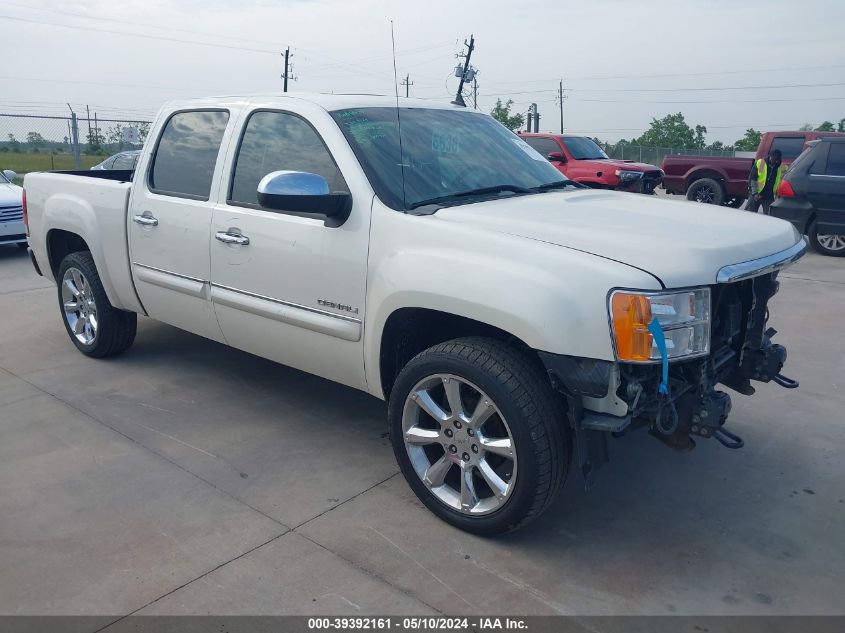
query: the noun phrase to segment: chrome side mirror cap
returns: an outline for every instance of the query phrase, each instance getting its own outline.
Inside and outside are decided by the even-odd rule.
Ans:
[[[327,180],[322,176],[313,173],[281,170],[272,172],[263,177],[257,186],[257,196],[260,207],[289,213],[324,217],[326,226],[337,227],[344,223],[352,210],[352,196],[347,192],[331,193]]]

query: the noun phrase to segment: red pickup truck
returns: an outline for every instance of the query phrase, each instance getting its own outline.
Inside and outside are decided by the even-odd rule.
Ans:
[[[567,178],[593,188],[611,189],[651,194],[661,182],[663,173],[659,168],[653,165],[609,158],[599,145],[588,137],[578,136],[520,132],[519,136],[529,145],[547,159]]]
[[[784,165],[790,164],[803,150],[807,142],[819,138],[845,136],[845,133],[806,131],[764,132],[754,158],[683,155],[667,155],[663,161],[663,187],[668,193],[685,194],[688,200],[739,208],[748,196],[748,178],[755,159],[766,157],[773,148],[781,151]]]

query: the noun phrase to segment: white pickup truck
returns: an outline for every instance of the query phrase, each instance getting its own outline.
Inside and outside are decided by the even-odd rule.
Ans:
[[[652,197],[585,189],[567,180],[525,142],[485,114],[455,106],[374,96],[294,94],[215,98],[170,103],[159,114],[135,171],[30,173],[25,179],[29,240],[34,267],[58,285],[58,309],[71,341],[87,356],[104,357],[125,351],[135,339],[137,313],[363,391],[388,401],[388,423],[396,458],[411,488],[435,514],[461,528],[485,535],[511,530],[540,515],[557,493],[573,461],[589,481],[607,455],[607,438],[643,428],[674,449],[691,449],[693,436],[714,438],[734,449],[743,442],[724,428],[731,401],[717,383],[750,396],[752,380],[798,386],[780,374],[786,350],[772,341],[767,302],[778,289],[777,272],[803,255],[806,244],[789,223],[773,218]]]

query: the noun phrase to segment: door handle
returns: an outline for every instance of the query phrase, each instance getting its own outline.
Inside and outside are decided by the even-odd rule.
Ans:
[[[158,221],[151,213],[147,211],[140,215],[133,215],[133,221],[139,224],[146,226],[158,226]]]
[[[218,241],[228,244],[247,245],[251,242],[248,237],[230,231],[224,232],[216,232],[215,237]]]

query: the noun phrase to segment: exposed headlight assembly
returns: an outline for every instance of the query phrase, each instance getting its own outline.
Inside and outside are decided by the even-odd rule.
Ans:
[[[626,170],[616,170],[615,175],[620,178],[621,182],[630,182],[639,179],[643,176],[642,172]]]
[[[657,321],[665,339],[667,358],[670,360],[708,355],[710,346],[710,288],[701,288],[676,292],[655,293],[617,290],[611,293],[609,300],[610,320],[616,355],[619,361],[646,363],[661,362],[660,350],[649,326],[653,320]]]

